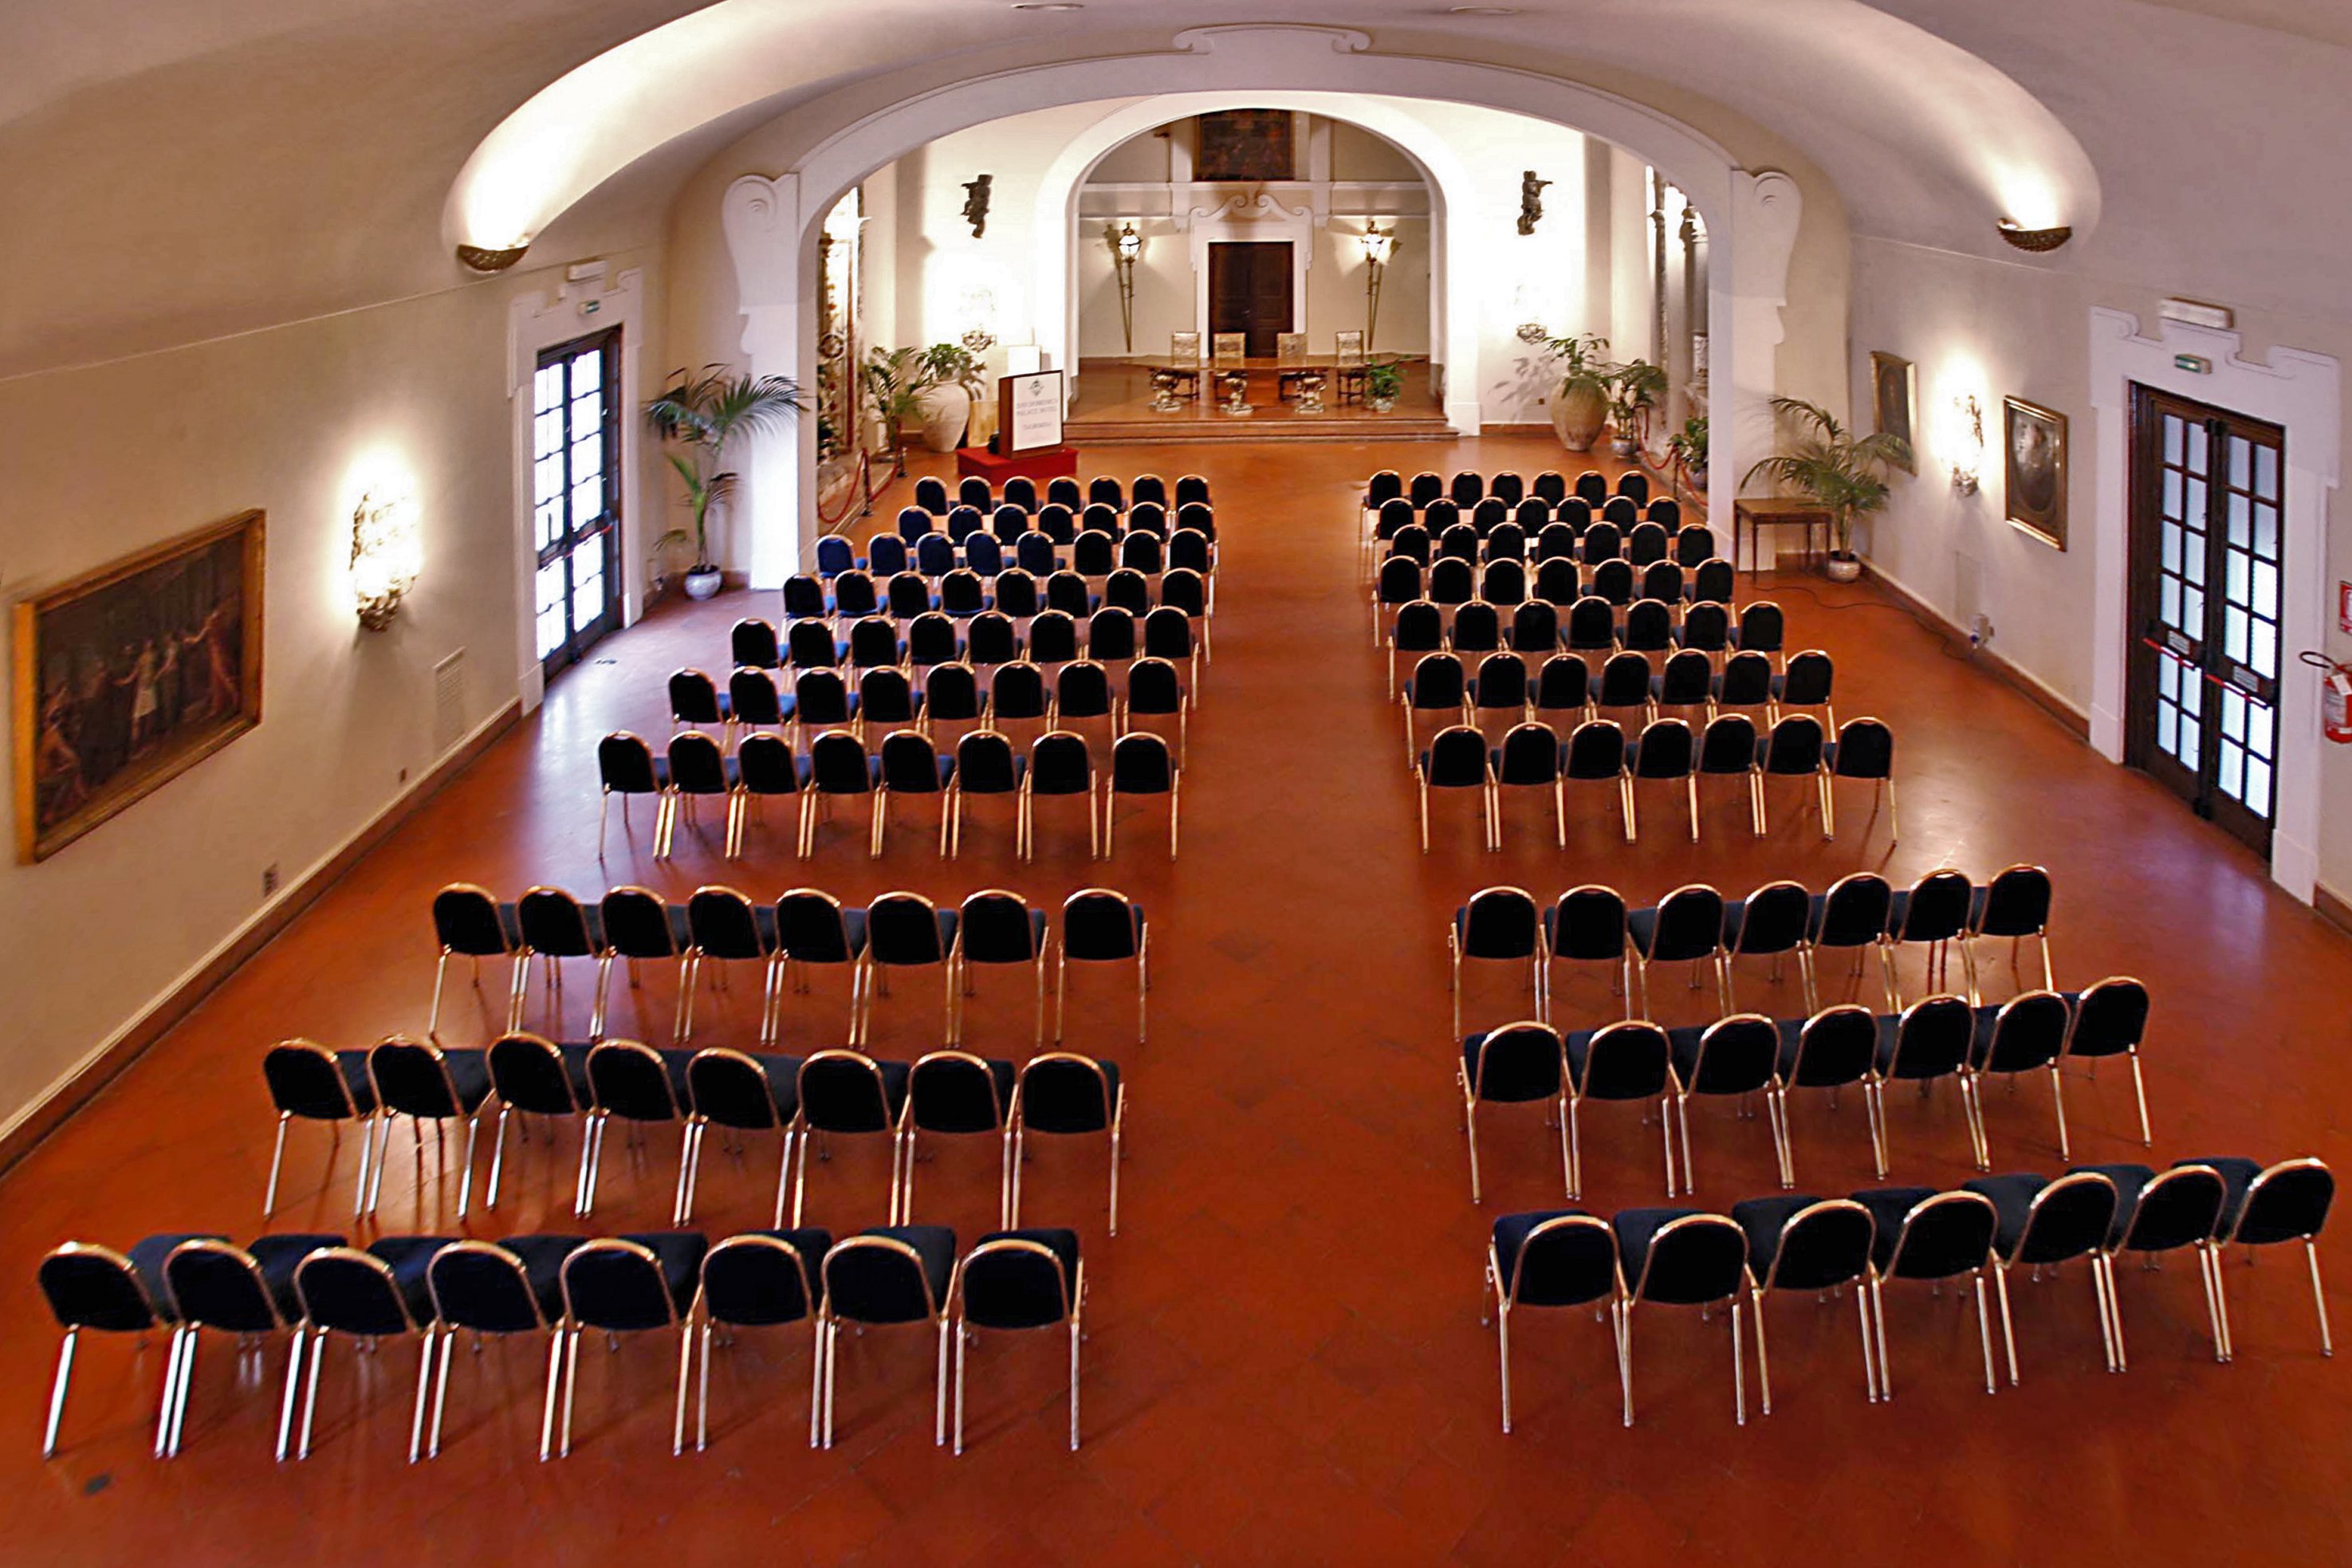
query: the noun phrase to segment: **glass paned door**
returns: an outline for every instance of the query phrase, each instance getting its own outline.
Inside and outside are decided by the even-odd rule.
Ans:
[[[619,329],[541,351],[533,382],[533,528],[537,559],[534,601],[537,650],[549,677],[577,662],[592,643],[619,624],[618,553],[620,479]]]
[[[2284,434],[2278,428],[2147,388],[2135,387],[2132,544],[2133,627],[2130,760],[2179,792],[2198,810],[2267,852],[2274,803],[2283,537]]]

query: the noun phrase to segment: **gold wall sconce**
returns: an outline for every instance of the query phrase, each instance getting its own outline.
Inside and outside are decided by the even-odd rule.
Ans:
[[[383,632],[392,623],[405,595],[414,589],[422,570],[422,546],[415,502],[405,490],[371,490],[362,497],[352,515],[350,572],[359,622],[366,630]]]

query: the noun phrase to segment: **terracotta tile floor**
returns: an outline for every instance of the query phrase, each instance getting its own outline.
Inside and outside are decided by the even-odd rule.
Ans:
[[[1643,901],[1697,876],[1739,890],[1765,878],[2046,862],[2057,877],[2056,958],[2062,984],[2137,971],[2156,988],[2148,1066],[2158,1162],[2198,1154],[2341,1154],[2352,946],[2268,887],[2255,861],[2140,778],[2114,768],[1869,592],[1781,579],[1794,643],[1836,654],[1841,716],[1878,712],[1898,729],[1903,842],[1850,789],[1833,843],[1780,788],[1770,838],[1753,841],[1731,790],[1713,795],[1703,845],[1689,845],[1660,797],[1636,848],[1588,796],[1560,854],[1529,801],[1499,855],[1479,852],[1466,810],[1440,810],[1435,853],[1417,854],[1394,706],[1384,704],[1353,551],[1355,486],[1381,464],[1545,467],[1549,443],[1517,437],[1434,445],[1104,449],[1088,469],[1210,473],[1224,539],[1215,653],[1193,738],[1181,862],[1170,865],[1141,818],[1110,865],[1088,865],[1071,824],[1044,826],[1045,857],[1018,864],[996,813],[978,812],[961,863],[940,864],[919,827],[897,833],[879,865],[839,823],[803,865],[771,821],[739,865],[689,837],[671,866],[646,858],[647,815],[598,863],[592,747],[609,727],[666,731],[662,677],[688,660],[718,668],[743,596],[658,615],[581,672],[0,1186],[0,1374],[13,1414],[0,1452],[11,1563],[616,1562],[734,1554],[808,1563],[1844,1562],[2345,1562],[2352,1419],[2292,1256],[2231,1263],[2238,1359],[2213,1364],[2191,1268],[2121,1275],[2133,1369],[2106,1376],[2081,1273],[2017,1291],[2023,1387],[1984,1395],[1966,1297],[1889,1291],[1895,1400],[1864,1403],[1849,1303],[1774,1302],[1775,1415],[1733,1426],[1723,1323],[1658,1310],[1640,1324],[1637,1428],[1622,1430],[1605,1331],[1575,1312],[1520,1320],[1516,1436],[1497,1432],[1494,1335],[1478,1322],[1480,1258],[1495,1214],[1559,1202],[1558,1148],[1534,1113],[1486,1118],[1486,1205],[1470,1205],[1447,1034],[1442,922],[1475,886],[1608,881]],[[1069,1038],[1124,1063],[1132,1092],[1120,1238],[1103,1236],[1100,1145],[1042,1147],[1028,1176],[1029,1218],[1080,1227],[1092,1288],[1083,1449],[1063,1448],[1059,1342],[992,1338],[976,1354],[965,1458],[931,1446],[929,1343],[919,1330],[844,1340],[836,1449],[806,1448],[806,1337],[747,1335],[718,1357],[710,1451],[668,1455],[670,1346],[654,1338],[584,1357],[574,1457],[536,1463],[537,1346],[459,1357],[444,1457],[404,1464],[412,1350],[330,1353],[315,1457],[282,1467],[268,1458],[283,1352],[241,1364],[224,1342],[204,1349],[182,1459],[147,1456],[160,1350],[86,1343],[60,1457],[35,1457],[56,1340],[31,1281],[39,1253],[69,1236],[120,1243],[170,1228],[256,1231],[270,1132],[257,1059],[283,1034],[351,1044],[424,1025],[432,972],[426,900],[457,877],[492,884],[824,886],[856,903],[894,885],[946,897],[1005,884],[1046,905],[1095,881],[1129,890],[1150,908],[1156,975],[1150,1043],[1139,1050],[1117,977],[1082,978]],[[396,1143],[383,1223],[490,1235],[566,1228],[571,1134],[512,1150],[500,1212],[457,1225],[451,1187]],[[1708,1103],[1695,1114],[1700,1202],[1719,1207],[1773,1188],[1766,1126]],[[1656,1131],[1606,1105],[1586,1119],[1590,1207],[1658,1202]],[[1860,1104],[1804,1098],[1793,1115],[1803,1189],[1841,1193],[1871,1179]],[[1957,1096],[1891,1097],[1895,1179],[1943,1184],[1969,1175]],[[345,1228],[352,1152],[297,1133],[278,1228]],[[933,1146],[919,1216],[974,1234],[992,1222],[992,1148]],[[614,1140],[598,1228],[655,1228],[665,1218],[676,1144],[656,1136],[634,1160]],[[845,1230],[882,1218],[885,1155],[841,1139],[814,1179],[809,1218]],[[2069,1082],[2077,1160],[2137,1159],[2124,1073]],[[2033,1087],[1988,1102],[1998,1168],[2057,1168],[2046,1100]],[[744,1167],[708,1161],[700,1223],[714,1232],[763,1222],[772,1154],[754,1146]],[[905,983],[878,1009],[877,1051],[910,1056],[935,1040],[936,989]],[[1029,1039],[1025,987],[998,978],[972,1014],[983,1048],[1018,1057]],[[845,993],[824,980],[785,1012],[790,1048],[837,1040]],[[671,992],[658,977],[617,1007],[615,1030],[664,1028]],[[705,1013],[709,1039],[744,1040],[757,994],[743,984]],[[1562,977],[1561,1016],[1597,1020],[1615,1009],[1601,980]],[[1475,977],[1468,1014],[1491,1024],[1526,1010],[1500,976]],[[452,1038],[480,1038],[491,1007],[461,988]],[[2328,1241],[2339,1325],[2352,1258]],[[1661,1007],[1696,1019],[1700,1001],[1668,980]],[[1750,977],[1742,998],[1797,1009]]]

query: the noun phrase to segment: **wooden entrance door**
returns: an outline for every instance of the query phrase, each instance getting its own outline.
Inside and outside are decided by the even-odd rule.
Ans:
[[[541,352],[533,382],[535,612],[537,649],[547,678],[578,663],[592,643],[618,626],[620,618],[619,544],[622,487],[620,329],[616,328]]]
[[[1276,335],[1293,329],[1293,258],[1290,242],[1213,242],[1209,246],[1209,297],[1212,332],[1241,332],[1246,336],[1245,353],[1254,358],[1270,358],[1276,354]]]
[[[2130,647],[2126,759],[2181,794],[2196,810],[2267,854],[2274,812],[2283,536],[2284,434],[2280,428],[2147,388],[2135,385],[2131,489]]]

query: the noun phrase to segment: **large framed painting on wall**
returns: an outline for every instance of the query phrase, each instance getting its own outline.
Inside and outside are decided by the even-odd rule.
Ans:
[[[1294,116],[1289,110],[1236,110],[1199,115],[1194,179],[1203,182],[1244,182],[1286,181],[1295,179]]]
[[[2011,396],[2004,399],[2004,498],[2007,521],[2024,532],[2063,552],[2068,547],[2067,495],[2067,416]]]
[[[262,695],[264,513],[255,509],[223,520],[18,601],[14,606],[13,753],[17,852],[23,862],[45,859],[260,723]]]
[[[1914,429],[1914,413],[1916,399],[1916,370],[1911,361],[1874,350],[1870,356],[1873,406],[1876,432],[1897,436],[1905,443],[1906,455],[1895,464],[1909,474],[1916,475],[1916,439]]]

